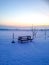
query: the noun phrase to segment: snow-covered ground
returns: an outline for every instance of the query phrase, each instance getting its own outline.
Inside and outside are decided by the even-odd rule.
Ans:
[[[18,36],[22,36],[20,35],[25,36],[23,35],[27,36],[25,35],[31,35],[32,37],[32,32],[30,31],[4,31],[0,31],[0,65],[49,65],[49,31],[47,31],[46,40],[45,39],[45,34],[44,36],[45,32],[43,31],[37,31],[36,37],[32,42],[28,42],[27,44],[27,42],[23,44],[19,43],[17,40]],[[14,44],[10,43],[12,42],[12,36],[13,32],[14,32],[15,36],[15,43]]]

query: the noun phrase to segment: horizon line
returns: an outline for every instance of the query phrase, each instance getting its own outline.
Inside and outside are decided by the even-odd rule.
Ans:
[[[38,26],[36,27],[41,26],[49,26],[49,25],[43,25],[45,24],[41,25],[35,25],[33,24],[29,26],[20,26],[16,25],[18,26],[10,25],[0,25],[1,26],[13,27],[29,27],[36,26],[34,27]]]

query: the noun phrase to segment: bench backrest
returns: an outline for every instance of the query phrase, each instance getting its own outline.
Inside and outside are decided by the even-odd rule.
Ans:
[[[27,40],[31,39],[31,36],[22,36],[18,37],[18,40]]]

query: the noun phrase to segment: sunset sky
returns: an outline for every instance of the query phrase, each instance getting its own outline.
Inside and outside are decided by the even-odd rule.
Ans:
[[[0,0],[0,25],[13,26],[31,26],[32,24],[35,25],[49,25],[49,0]]]

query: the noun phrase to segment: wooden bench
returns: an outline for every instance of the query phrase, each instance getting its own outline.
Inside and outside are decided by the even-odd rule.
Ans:
[[[19,38],[18,36],[18,41],[23,42],[32,41],[32,40],[31,36],[20,36]]]

